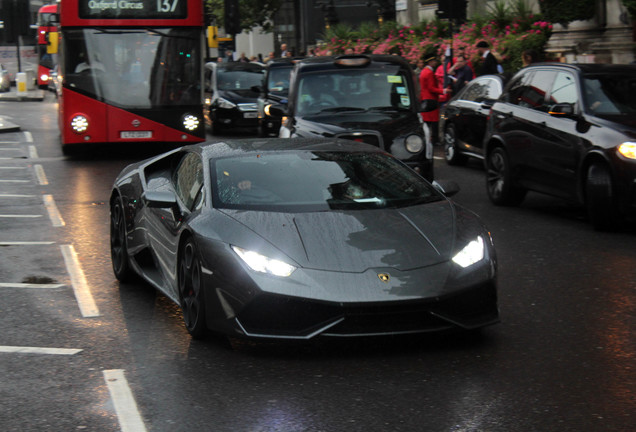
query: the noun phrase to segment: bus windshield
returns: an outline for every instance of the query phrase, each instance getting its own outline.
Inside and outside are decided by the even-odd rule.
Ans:
[[[201,71],[201,58],[200,29],[195,28],[119,29],[98,28],[100,29],[68,29],[64,34],[64,72],[67,85],[72,89],[112,105],[126,109],[135,108],[150,108],[179,105],[196,105],[201,103],[200,75]]]

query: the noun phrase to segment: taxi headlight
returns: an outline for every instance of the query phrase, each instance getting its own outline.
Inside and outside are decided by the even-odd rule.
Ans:
[[[186,130],[190,131],[194,131],[195,130],[199,127],[200,121],[198,117],[194,115],[190,114],[186,114],[183,118],[183,124]]]
[[[405,146],[407,150],[411,153],[417,153],[421,152],[424,147],[424,140],[418,135],[409,135],[405,140]]]
[[[71,120],[71,129],[76,133],[81,134],[85,132],[88,128],[89,124],[88,118],[84,115],[80,114],[76,114]]]
[[[470,242],[460,251],[452,258],[453,262],[464,268],[468,267],[480,261],[484,258],[485,252],[485,247],[483,238],[479,236],[475,239]]]
[[[231,246],[232,248],[243,261],[253,270],[259,272],[282,277],[287,277],[291,275],[296,268],[296,267],[279,260],[269,258],[256,252],[243,249],[236,246]]]
[[[636,143],[634,142],[626,142],[618,146],[618,152],[625,157],[631,159],[636,159]]]

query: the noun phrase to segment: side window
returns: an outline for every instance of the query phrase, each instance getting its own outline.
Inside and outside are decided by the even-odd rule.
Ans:
[[[575,104],[577,103],[579,98],[575,79],[572,75],[566,72],[558,72],[551,90],[550,97],[550,104],[564,103]]]
[[[487,84],[483,81],[470,84],[464,93],[462,99],[469,101],[478,102],[483,99],[487,97]]]
[[[188,209],[192,210],[199,207],[202,203],[204,194],[202,193],[203,181],[203,167],[202,162],[198,154],[194,153],[187,153],[180,162],[174,173],[173,180],[175,190],[177,195]]]
[[[523,107],[547,111],[547,105],[545,99],[555,72],[544,70],[537,70],[535,71],[530,71],[522,76],[511,85],[509,90],[508,101],[513,104]]]

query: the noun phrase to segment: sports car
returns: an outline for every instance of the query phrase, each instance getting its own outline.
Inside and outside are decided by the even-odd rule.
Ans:
[[[111,257],[115,276],[122,282],[139,275],[181,307],[186,328],[197,339],[212,331],[234,337],[296,339],[309,339],[320,336],[358,336],[403,334],[458,329],[475,329],[499,322],[496,257],[491,236],[478,216],[447,198],[458,190],[452,182],[432,184],[390,154],[368,144],[328,138],[306,139],[255,138],[204,143],[183,147],[125,167],[115,181],[110,200]]]

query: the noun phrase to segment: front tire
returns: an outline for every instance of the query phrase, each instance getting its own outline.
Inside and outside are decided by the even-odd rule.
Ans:
[[[608,231],[617,229],[620,225],[622,221],[615,197],[611,175],[607,167],[601,164],[595,163],[588,168],[586,182],[586,205],[589,219],[595,229],[601,231]]]
[[[515,206],[520,204],[523,200],[527,192],[525,189],[513,186],[513,182],[509,160],[507,153],[502,147],[495,147],[488,155],[486,163],[487,169],[487,174],[486,178],[488,195],[490,199],[495,205],[510,206]]]
[[[461,165],[465,164],[466,160],[466,156],[461,154],[458,150],[457,145],[456,130],[454,124],[450,124],[445,128],[444,135],[444,150],[445,158],[449,166],[450,165]]]
[[[200,257],[193,238],[189,238],[184,245],[179,256],[179,271],[178,276],[179,296],[184,320],[186,328],[192,337],[196,339],[202,338],[207,334],[205,304]]]
[[[127,246],[127,241],[126,226],[123,203],[121,197],[117,196],[111,204],[110,219],[110,236],[111,258],[114,273],[117,279],[122,282],[130,281],[134,275],[130,267]]]

